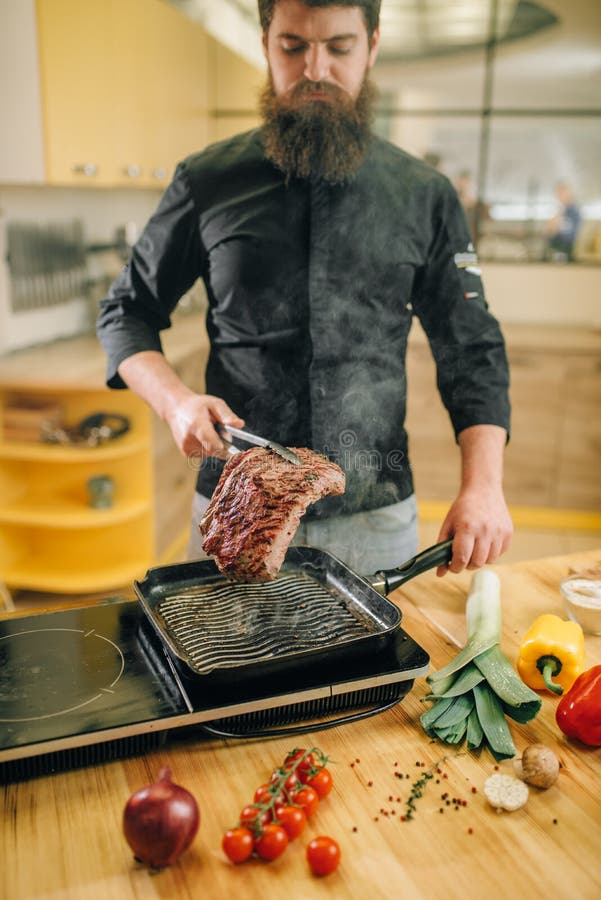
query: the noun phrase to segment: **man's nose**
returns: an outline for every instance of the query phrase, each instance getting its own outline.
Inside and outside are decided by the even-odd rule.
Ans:
[[[304,75],[309,81],[318,82],[326,80],[329,73],[329,58],[327,48],[319,44],[313,44],[308,47],[305,56],[305,66]]]

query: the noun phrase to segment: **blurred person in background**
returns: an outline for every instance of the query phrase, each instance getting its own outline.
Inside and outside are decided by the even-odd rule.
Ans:
[[[555,185],[555,192],[558,204],[557,212],[547,224],[545,231],[547,238],[547,247],[546,258],[559,262],[572,261],[574,257],[574,249],[581,223],[581,215],[579,207],[576,202],[572,188],[567,182],[562,180]]]
[[[490,212],[487,204],[478,199],[478,195],[471,171],[467,170],[461,170],[454,181],[455,188],[466,215],[472,238],[475,244],[479,234],[482,223],[490,218]]]

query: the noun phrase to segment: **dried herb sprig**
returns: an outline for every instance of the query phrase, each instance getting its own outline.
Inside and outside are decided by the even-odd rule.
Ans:
[[[434,778],[436,774],[441,774],[440,766],[445,763],[448,757],[446,756],[431,764],[433,765],[412,782],[410,794],[405,805],[405,812],[400,821],[412,821],[415,810],[416,801],[421,798],[428,781]]]

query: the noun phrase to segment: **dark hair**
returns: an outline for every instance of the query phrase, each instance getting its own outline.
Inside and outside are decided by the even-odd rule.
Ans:
[[[359,7],[362,11],[370,39],[379,24],[381,0],[300,0],[309,7],[344,6]],[[258,10],[262,29],[266,33],[271,23],[275,7],[279,0],[258,0]]]

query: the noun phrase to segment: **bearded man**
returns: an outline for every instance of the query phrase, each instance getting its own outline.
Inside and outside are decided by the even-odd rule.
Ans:
[[[417,315],[429,339],[437,367],[438,385],[461,451],[462,473],[457,495],[443,523],[439,539],[453,538],[452,572],[493,562],[509,545],[512,528],[502,489],[503,452],[509,429],[508,370],[502,333],[487,307],[465,216],[452,185],[443,175],[372,133],[373,90],[368,77],[378,55],[380,0],[258,0],[269,76],[261,101],[263,126],[209,147],[181,162],[156,212],[133,249],[131,260],[101,306],[97,333],[108,354],[108,386],[135,390],[167,422],[182,453],[205,460],[197,476],[190,557],[202,557],[198,524],[221,472],[214,458],[227,456],[216,426],[230,424],[294,447],[306,446],[333,459],[346,471],[347,493],[319,501],[305,515],[294,540],[330,551],[363,575],[399,565],[418,549],[417,514],[405,429],[406,387],[405,354],[412,317]],[[161,353],[160,330],[169,327],[171,311],[199,276],[204,280],[208,298],[207,328],[211,346],[206,373],[206,394],[198,395],[183,384]]]

